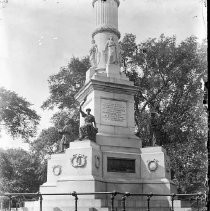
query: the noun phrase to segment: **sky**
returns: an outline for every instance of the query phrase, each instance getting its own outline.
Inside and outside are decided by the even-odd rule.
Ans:
[[[91,33],[93,32],[95,25],[94,15],[92,5],[92,0],[8,0],[7,4],[0,6],[0,85],[10,90],[15,91],[18,95],[23,97],[33,104],[32,108],[35,109],[42,119],[39,127],[39,131],[50,126],[50,118],[52,115],[52,111],[42,110],[40,107],[49,95],[48,83],[47,81],[50,75],[57,74],[61,66],[66,66],[71,57],[82,57],[88,54],[91,43]],[[205,5],[205,0],[121,0],[119,11],[119,30],[122,36],[126,33],[132,33],[136,35],[137,42],[141,42],[151,38],[159,37],[163,33],[168,36],[176,35],[178,43],[183,40],[192,35],[197,36],[199,41],[206,38],[207,31],[206,22],[207,13]],[[0,147],[5,149],[13,147],[21,147],[28,150],[28,145],[22,143],[21,140],[13,140],[2,131],[0,139]]]

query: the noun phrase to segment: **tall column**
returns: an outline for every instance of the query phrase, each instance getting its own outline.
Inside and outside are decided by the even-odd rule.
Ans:
[[[118,8],[120,3],[119,0],[93,0],[92,4],[94,9],[95,17],[95,23],[96,27],[92,35],[93,41],[94,39],[97,46],[96,65],[95,64],[97,72],[102,72],[106,73],[108,77],[118,77],[120,72],[120,64],[119,46],[118,41],[120,37],[120,33],[118,30]]]
[[[103,26],[109,27],[113,28],[118,29],[118,11],[119,1],[111,0],[105,0],[107,1],[99,0],[95,0],[94,2],[93,0],[93,4],[96,20],[96,28]]]

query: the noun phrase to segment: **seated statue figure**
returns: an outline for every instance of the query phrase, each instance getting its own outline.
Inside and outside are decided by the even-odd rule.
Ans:
[[[80,127],[80,135],[79,140],[86,139],[88,139],[95,142],[96,140],[96,135],[98,131],[98,129],[96,127],[95,117],[94,116],[90,114],[91,109],[89,108],[86,109],[86,112],[88,113],[83,112],[81,106],[85,103],[86,99],[85,97],[85,99],[81,105],[80,106],[80,112],[82,116],[84,119],[85,123],[84,125]],[[94,122],[94,127],[93,125]]]
[[[69,148],[70,141],[71,142],[75,141],[74,140],[73,138],[74,138],[72,129],[71,120],[69,119],[68,118],[65,122],[65,127],[64,125],[63,129],[58,130],[59,134],[63,135],[62,136],[62,140],[61,138],[59,149],[59,152],[64,152],[65,150],[65,149]]]

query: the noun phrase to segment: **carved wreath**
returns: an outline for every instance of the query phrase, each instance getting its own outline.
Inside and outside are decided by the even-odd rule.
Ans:
[[[80,154],[74,154],[71,160],[71,162],[72,166],[76,168],[80,167],[84,167],[86,165],[87,161],[86,158],[87,160],[87,156]]]
[[[100,157],[97,155],[95,155],[95,167],[98,169],[100,166]]]
[[[146,161],[148,162],[148,169],[153,172],[157,170],[158,166],[158,163],[159,161],[155,159],[151,160]]]
[[[62,167],[59,165],[55,165],[57,166],[53,166],[53,173],[55,176],[59,176],[62,172]]]

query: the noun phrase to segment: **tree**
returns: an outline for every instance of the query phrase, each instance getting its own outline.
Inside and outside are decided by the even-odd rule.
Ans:
[[[61,135],[59,134],[57,129],[55,127],[51,127],[47,129],[43,129],[40,134],[30,145],[30,150],[38,156],[43,160],[46,159],[46,156],[50,155],[57,152],[58,151],[59,143],[60,138],[61,140]]]
[[[81,59],[73,57],[70,61],[66,67],[62,67],[58,73],[49,77],[48,84],[49,82],[50,95],[48,99],[43,103],[42,108],[45,109],[52,109],[57,108],[60,110],[54,114],[51,120],[54,126],[42,131],[38,138],[34,140],[31,144],[31,149],[36,152],[40,154],[40,156],[44,158],[46,155],[54,153],[59,150],[59,143],[62,137],[58,133],[58,129],[64,128],[64,123],[66,119],[71,119],[73,130],[73,134],[72,138],[75,140],[78,136],[79,130],[79,113],[78,104],[74,96],[84,84],[85,80],[85,76],[86,72],[90,66],[89,58],[85,57]]]
[[[76,140],[78,138],[79,120],[78,118],[74,119],[75,118],[70,118],[70,115],[68,111],[61,111],[56,113],[52,116],[51,120],[54,126],[47,129],[42,130],[39,136],[30,144],[32,152],[33,152],[37,155],[42,159],[45,159],[50,155],[59,151],[60,142],[62,137],[59,133],[58,130],[63,128],[65,124],[66,119],[70,119],[71,120],[72,130],[73,132],[72,137],[72,141]]]
[[[79,115],[71,114],[71,111],[68,111],[66,108],[65,110],[61,110],[61,111],[56,113],[52,116],[51,121],[53,124],[57,129],[57,130],[62,129],[65,125],[65,121],[68,120],[66,119],[71,120],[72,129],[73,133],[73,137],[76,138],[78,136],[79,130]]]
[[[9,150],[1,151],[0,154],[0,167],[1,171],[0,172],[0,191],[3,192],[13,192],[17,193],[26,192],[36,192],[39,190],[39,186],[44,182],[43,178],[41,174],[41,170],[42,166],[41,162],[39,158],[33,154],[27,152],[22,149],[7,149]]]
[[[32,137],[35,135],[37,126],[39,122],[40,118],[36,113],[35,111],[30,108],[31,104],[23,98],[19,96],[14,92],[4,89],[6,88],[0,87],[0,130],[3,126],[9,134],[13,136],[11,137],[16,137],[20,136],[22,138],[27,141]]]
[[[88,69],[90,66],[89,58],[87,57],[84,58],[80,60],[79,58],[75,58],[73,57],[67,66],[60,69],[59,73],[51,76],[50,77],[48,81],[49,85],[50,93],[50,97],[43,103],[42,108],[45,109],[47,108],[50,109],[57,107],[62,110],[66,108],[74,113],[77,108],[78,105],[74,97],[74,96],[79,90],[83,85],[85,81],[85,74]]]
[[[123,59],[126,65],[124,65],[125,71],[129,78],[138,86],[139,90],[135,97],[135,118],[138,129],[138,135],[143,141],[144,146],[150,145],[154,133],[158,144],[166,147],[170,156],[173,167],[176,173],[175,174],[181,192],[194,192],[205,189],[205,179],[207,163],[206,160],[206,150],[205,143],[207,139],[207,115],[202,103],[203,99],[203,92],[201,80],[206,77],[207,70],[206,47],[205,42],[201,45],[198,44],[195,37],[189,37],[184,41],[177,45],[175,37],[166,37],[162,34],[159,39],[150,39],[138,45],[135,42],[135,35],[127,34],[124,39],[128,45],[122,45]]]

